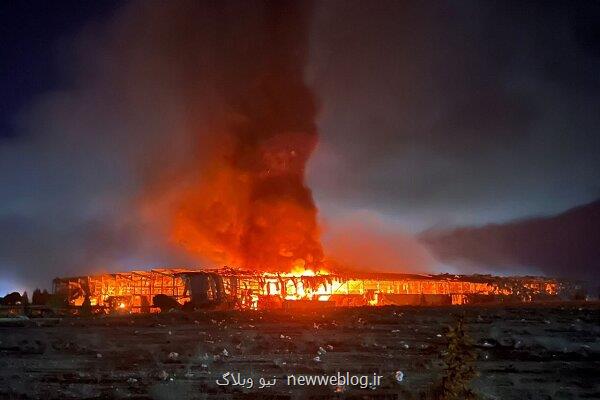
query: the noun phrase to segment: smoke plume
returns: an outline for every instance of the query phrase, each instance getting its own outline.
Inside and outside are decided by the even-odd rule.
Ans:
[[[119,9],[106,24],[89,26],[75,38],[58,44],[56,51],[63,75],[62,88],[39,97],[17,117],[15,140],[0,143],[0,179],[7,184],[0,188],[0,230],[5,240],[0,241],[0,279],[47,286],[52,277],[168,265],[229,265],[286,270],[290,265],[319,263],[322,258],[314,201],[304,182],[305,164],[317,142],[315,97],[302,78],[307,54],[307,36],[310,8],[307,2],[177,2],[133,2]]]
[[[316,144],[317,138],[315,97],[303,80],[307,48],[307,12],[292,2],[272,2],[256,17],[258,22],[250,42],[246,30],[233,31],[228,42],[246,42],[233,54],[234,60],[226,59],[223,66],[216,66],[215,92],[219,97],[219,107],[211,113],[201,126],[191,125],[191,136],[195,138],[197,148],[186,170],[178,172],[179,177],[185,177],[186,183],[178,188],[169,182],[159,196],[170,196],[174,213],[173,240],[191,252],[208,257],[215,262],[251,268],[288,269],[293,265],[312,265],[321,262],[322,254],[316,221],[316,210],[311,193],[304,183],[305,165]],[[200,111],[193,109],[189,117],[191,122]],[[193,97],[188,104],[198,104]],[[196,73],[188,78],[194,80]]]

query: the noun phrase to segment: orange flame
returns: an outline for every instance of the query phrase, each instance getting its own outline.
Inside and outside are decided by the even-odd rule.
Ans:
[[[260,19],[250,24],[261,32],[257,47],[245,36],[243,49],[222,50],[226,56],[230,50],[234,59],[243,54],[242,62],[217,67],[214,72],[215,80],[207,88],[199,82],[190,82],[190,98],[186,97],[186,123],[180,127],[189,141],[188,153],[174,163],[177,167],[166,166],[164,175],[150,177],[149,195],[142,200],[150,220],[168,220],[171,240],[202,263],[210,259],[214,265],[232,265],[248,269],[271,271],[290,271],[300,259],[307,268],[314,268],[322,262],[323,254],[317,220],[317,211],[311,192],[305,183],[305,166],[317,143],[317,104],[314,94],[303,80],[308,48],[308,29],[309,7],[292,2],[274,2],[268,4]],[[209,63],[212,58],[208,55],[191,59]],[[207,91],[213,95],[209,105],[203,99]],[[162,207],[167,207],[167,215],[163,215]],[[206,72],[203,66],[199,73]]]

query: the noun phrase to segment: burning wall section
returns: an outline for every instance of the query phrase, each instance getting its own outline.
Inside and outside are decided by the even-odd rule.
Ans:
[[[154,295],[167,295],[183,306],[187,304],[193,308],[252,309],[294,308],[299,307],[410,305],[440,305],[511,301],[525,302],[556,299],[567,296],[571,285],[552,279],[533,277],[495,277],[487,275],[458,276],[454,275],[418,275],[362,273],[315,273],[309,270],[298,273],[264,273],[226,268],[197,270],[182,268],[168,268],[89,276],[54,279],[54,294],[63,295],[71,306],[82,306],[89,298],[89,305],[99,310],[114,311],[148,312],[157,310],[153,305]]]

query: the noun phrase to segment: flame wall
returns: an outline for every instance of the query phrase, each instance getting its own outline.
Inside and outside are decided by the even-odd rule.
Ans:
[[[155,295],[162,294],[170,296],[181,304],[191,301],[194,306],[202,308],[218,307],[246,309],[265,309],[323,304],[332,306],[433,305],[480,303],[499,301],[520,302],[556,299],[558,295],[571,296],[572,289],[568,283],[546,278],[524,277],[425,275],[358,273],[342,275],[336,274],[324,274],[298,275],[290,273],[268,273],[228,268],[197,270],[182,268],[173,268],[69,278],[55,278],[54,283],[54,293],[64,294],[71,305],[81,305],[88,295],[92,306],[99,306],[109,310],[120,306],[132,311],[149,311]]]

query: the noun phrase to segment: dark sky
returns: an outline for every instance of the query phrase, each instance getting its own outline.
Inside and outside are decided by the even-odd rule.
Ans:
[[[464,224],[500,221],[531,214],[554,213],[600,196],[600,136],[598,132],[600,95],[600,2],[379,2],[328,2],[319,14],[320,21],[314,35],[313,83],[324,102],[321,124],[323,138],[322,151],[314,158],[314,168],[335,168],[336,174],[313,173],[311,177],[318,199],[329,208],[348,207],[372,208],[417,229],[437,224]]]
[[[59,56],[62,44],[71,40],[72,36],[76,34],[88,24],[102,21],[114,11],[119,2],[112,0],[88,1],[64,0],[53,2],[38,0],[8,0],[0,3],[0,36],[2,40],[0,44],[0,92],[2,96],[0,100],[0,139],[18,135],[13,124],[14,114],[32,101],[33,97],[58,86],[65,71],[61,71]]]
[[[352,226],[394,239],[381,239],[389,249],[420,247],[410,236],[430,228],[485,224],[538,215],[551,215],[600,197],[600,24],[600,2],[443,1],[435,2],[317,1],[312,22],[307,78],[320,100],[319,126],[321,139],[309,165],[308,180],[320,209],[326,245]],[[161,33],[177,32],[166,17],[152,11],[153,3],[4,1],[0,5],[1,30],[0,59],[0,279],[5,286],[42,284],[57,275],[77,272],[86,264],[113,269],[189,261],[162,248],[130,212],[131,200],[139,190],[139,171],[168,145],[179,142],[176,132],[181,96],[173,89],[165,51],[156,44]],[[458,270],[455,266],[425,260],[421,270]],[[426,250],[419,248],[406,264],[417,270]],[[233,45],[218,37],[206,44],[213,51]],[[528,272],[531,265],[513,265],[507,270]],[[205,48],[192,48],[191,53],[203,54]]]

